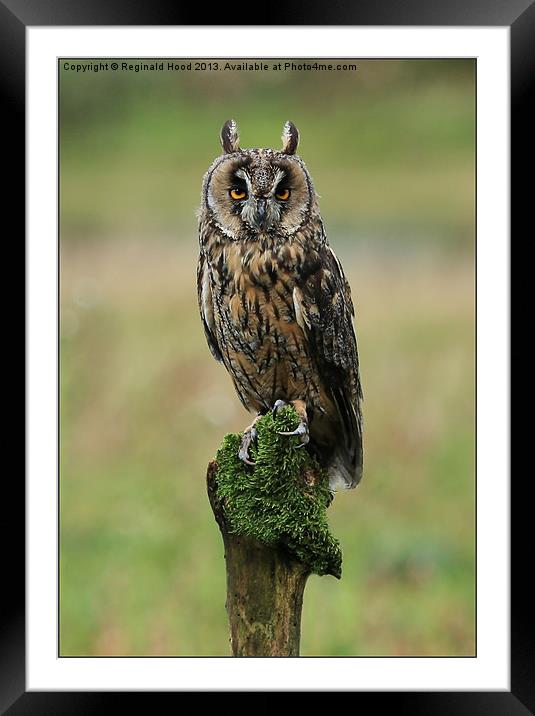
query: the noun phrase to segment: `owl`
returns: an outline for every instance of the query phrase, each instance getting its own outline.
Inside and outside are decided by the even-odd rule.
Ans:
[[[231,119],[223,125],[220,136],[223,153],[211,165],[203,178],[199,223],[199,256],[197,272],[198,304],[207,342],[215,359],[223,363],[245,408],[257,416],[243,434],[239,455],[244,462],[253,465],[249,451],[252,441],[257,439],[255,421],[269,411],[277,412],[284,404],[292,404],[300,418],[296,430],[285,434],[297,436],[296,446],[306,448],[328,472],[331,491],[355,487],[362,477],[362,394],[356,336],[353,325],[354,313],[350,289],[339,260],[327,240],[312,179],[302,159],[296,153],[300,135],[292,122],[284,124],[281,149],[240,149],[237,124]]]

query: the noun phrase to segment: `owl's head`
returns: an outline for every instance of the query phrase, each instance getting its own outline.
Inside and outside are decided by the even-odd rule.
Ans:
[[[224,154],[215,160],[205,176],[202,195],[203,207],[228,237],[236,239],[250,238],[260,234],[270,234],[287,237],[298,231],[316,207],[316,197],[311,178],[303,162],[296,154],[299,138],[298,130],[293,123],[287,121],[283,128],[281,149],[240,149],[238,131],[235,120],[229,120],[223,125],[220,137]]]

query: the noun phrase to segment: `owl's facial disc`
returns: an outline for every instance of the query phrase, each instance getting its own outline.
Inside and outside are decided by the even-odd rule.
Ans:
[[[315,200],[315,193],[307,171],[300,159],[271,149],[253,149],[236,151],[219,158],[206,177],[204,187],[206,204],[219,228],[225,235],[234,240],[254,240],[259,234],[289,237],[297,231],[307,219]]]
[[[244,222],[253,229],[261,231],[269,230],[279,223],[284,209],[284,204],[290,199],[291,191],[283,171],[279,169],[267,171],[264,167],[250,172],[244,169],[239,169],[236,173],[236,183],[245,182],[245,188],[241,195],[231,190],[231,198],[235,200],[239,197],[241,201],[240,214]]]

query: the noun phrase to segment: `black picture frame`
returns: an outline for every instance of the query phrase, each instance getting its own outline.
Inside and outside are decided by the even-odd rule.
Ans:
[[[526,149],[526,139],[532,135],[535,118],[531,106],[535,73],[535,3],[531,0],[465,0],[446,3],[440,0],[365,0],[350,5],[342,0],[331,0],[329,5],[312,0],[306,4],[287,5],[273,13],[276,22],[261,21],[256,24],[320,25],[429,26],[505,26],[510,28],[511,92],[511,238],[514,227],[518,234],[520,225],[532,227],[526,216],[532,205],[533,181],[523,179],[530,164],[530,151]],[[2,113],[7,123],[5,135],[15,155],[4,191],[5,205],[19,208],[19,216],[24,217],[25,197],[25,31],[28,26],[141,25],[201,25],[205,10],[166,0],[153,0],[149,3],[141,0],[47,0],[0,0],[0,80]],[[511,486],[511,638],[510,691],[418,692],[354,692],[351,697],[358,700],[353,707],[362,709],[365,699],[374,698],[374,706],[412,714],[506,714],[513,716],[535,712],[535,644],[533,620],[533,597],[527,585],[530,569],[527,551],[529,545],[531,521],[522,513],[529,508],[528,492],[531,481],[529,471]],[[137,707],[154,709],[154,697],[181,697],[178,693],[76,692],[27,692],[25,681],[25,489],[23,477],[17,469],[3,480],[4,506],[14,519],[2,552],[4,559],[0,643],[0,712],[16,716],[23,714],[81,714],[98,713],[124,706],[123,698],[135,696]],[[211,25],[255,24],[249,17],[242,23],[222,5],[213,9]],[[251,692],[249,702],[267,709],[275,694],[258,695]],[[24,247],[23,229],[13,228],[11,243]],[[220,708],[230,701],[220,696]]]

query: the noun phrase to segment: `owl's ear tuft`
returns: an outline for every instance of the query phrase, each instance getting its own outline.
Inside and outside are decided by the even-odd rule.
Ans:
[[[235,121],[232,119],[225,122],[221,130],[220,138],[222,147],[225,153],[232,153],[240,150],[238,129]]]
[[[291,121],[287,121],[284,126],[281,138],[283,143],[282,152],[289,155],[295,154],[299,141],[299,133],[295,125]]]

